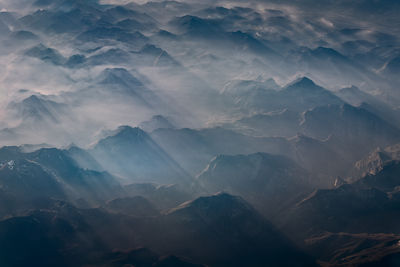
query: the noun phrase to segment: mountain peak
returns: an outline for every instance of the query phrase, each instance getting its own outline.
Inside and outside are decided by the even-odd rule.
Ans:
[[[107,69],[103,70],[99,76],[102,84],[121,84],[127,86],[142,86],[143,84],[127,70],[124,68],[105,68]]]
[[[62,104],[45,98],[47,96],[34,94],[22,100],[21,104],[26,108],[39,109],[39,108],[43,109],[44,108],[49,109],[53,109],[57,107],[58,106],[62,106]]]
[[[185,33],[193,33],[202,35],[203,34],[208,36],[209,34],[217,32],[219,29],[219,25],[215,21],[208,19],[204,19],[196,16],[190,15],[184,15],[186,16],[179,17],[173,20],[170,24],[171,24],[177,27],[177,28]]]
[[[158,47],[152,44],[147,44],[141,48],[140,52],[148,54],[156,55],[160,55],[160,54],[165,52],[165,51]]]
[[[294,81],[287,86],[287,88],[299,87],[303,88],[310,87],[316,87],[317,85],[309,78],[304,76],[304,77],[299,78]]]
[[[98,147],[105,145],[107,146],[112,145],[112,146],[117,144],[125,146],[125,142],[138,142],[139,140],[150,139],[150,138],[147,133],[138,127],[133,127],[126,125],[122,125],[124,126],[119,126],[116,130],[110,131],[105,138],[101,139],[95,146],[95,148]]]
[[[190,15],[186,15],[176,19],[183,25],[188,24],[200,24],[204,22],[204,19],[201,18],[196,16]]]
[[[40,44],[33,47],[25,51],[25,55],[42,60],[42,61],[49,62],[56,65],[61,65],[65,62],[65,58],[55,49],[47,47],[41,43]]]
[[[98,142],[91,151],[95,159],[108,171],[112,173],[118,173],[123,176],[136,182],[155,182],[167,184],[176,182],[177,181],[185,183],[187,178],[186,172],[181,168],[177,162],[173,159],[143,130],[137,127],[133,128],[129,126],[121,126],[112,134]]]
[[[16,103],[14,102],[9,105],[10,109],[15,111],[26,120],[28,118],[33,119],[37,122],[42,122],[46,120],[49,120],[53,122],[58,122],[58,116],[63,114],[64,108],[64,104],[52,101],[44,98],[40,95],[32,95]]]
[[[125,138],[129,138],[136,137],[134,138],[143,137],[148,137],[148,134],[140,128],[138,127],[133,127],[125,125],[123,126],[118,127],[117,132],[117,134],[113,136],[116,137],[122,138],[121,137]]]
[[[28,97],[23,100],[22,102],[25,104],[31,105],[31,104],[35,105],[37,104],[41,104],[42,100],[41,98],[40,98],[36,95],[32,95]]]

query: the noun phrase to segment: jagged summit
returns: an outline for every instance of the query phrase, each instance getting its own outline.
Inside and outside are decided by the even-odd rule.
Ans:
[[[315,84],[310,78],[306,77],[301,77],[290,83],[284,88],[287,90],[293,90],[308,89],[323,90],[323,88]]]
[[[14,102],[10,104],[7,108],[14,113],[14,116],[17,116],[23,119],[25,123],[46,123],[44,122],[58,123],[60,122],[59,118],[65,114],[66,107],[63,103],[59,103],[46,98],[45,96],[35,94],[26,98],[19,102]]]
[[[139,127],[121,126],[117,129],[116,133],[117,132],[114,136],[116,138],[128,139],[129,138],[147,138],[148,136],[148,134],[140,128]]]
[[[122,126],[119,126],[116,130],[110,131],[106,137],[98,141],[98,143],[93,147],[108,146],[112,146],[116,145],[121,146],[121,149],[124,145],[123,144],[129,143],[142,142],[146,142],[146,140],[150,140],[150,136],[144,131],[141,128],[137,127],[133,127],[126,125]]]

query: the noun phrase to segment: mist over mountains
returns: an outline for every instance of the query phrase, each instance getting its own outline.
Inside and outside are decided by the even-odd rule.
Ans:
[[[400,260],[400,77],[400,3],[391,0],[323,1],[311,0],[293,1],[227,0],[207,1],[71,0],[0,0],[0,267],[23,266],[189,266],[400,266]]]

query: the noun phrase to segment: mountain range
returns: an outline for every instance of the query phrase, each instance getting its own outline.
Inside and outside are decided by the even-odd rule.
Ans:
[[[399,87],[400,53],[399,3],[391,0],[304,0],[300,1],[184,0],[123,0],[0,0],[0,266],[125,267],[183,266],[187,267],[276,266],[390,266],[400,266],[400,234],[398,209],[400,202],[400,95]]]

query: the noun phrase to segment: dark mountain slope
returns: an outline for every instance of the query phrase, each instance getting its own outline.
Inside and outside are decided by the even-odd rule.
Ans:
[[[164,218],[166,224],[170,230],[162,235],[170,245],[168,250],[175,251],[180,254],[182,253],[194,259],[198,259],[212,266],[311,266],[315,265],[307,256],[298,250],[278,231],[249,205],[240,198],[225,194],[218,194],[210,197],[202,197],[190,202],[185,203],[170,211]]]
[[[255,154],[230,156],[222,155],[218,156],[211,161],[207,167],[197,178],[200,185],[204,187],[207,191],[213,193],[223,191],[231,193],[235,195],[239,195],[251,203],[265,214],[271,215],[283,208],[289,203],[294,202],[299,199],[302,195],[312,191],[310,174],[308,173],[294,162],[286,157],[262,153]]]

